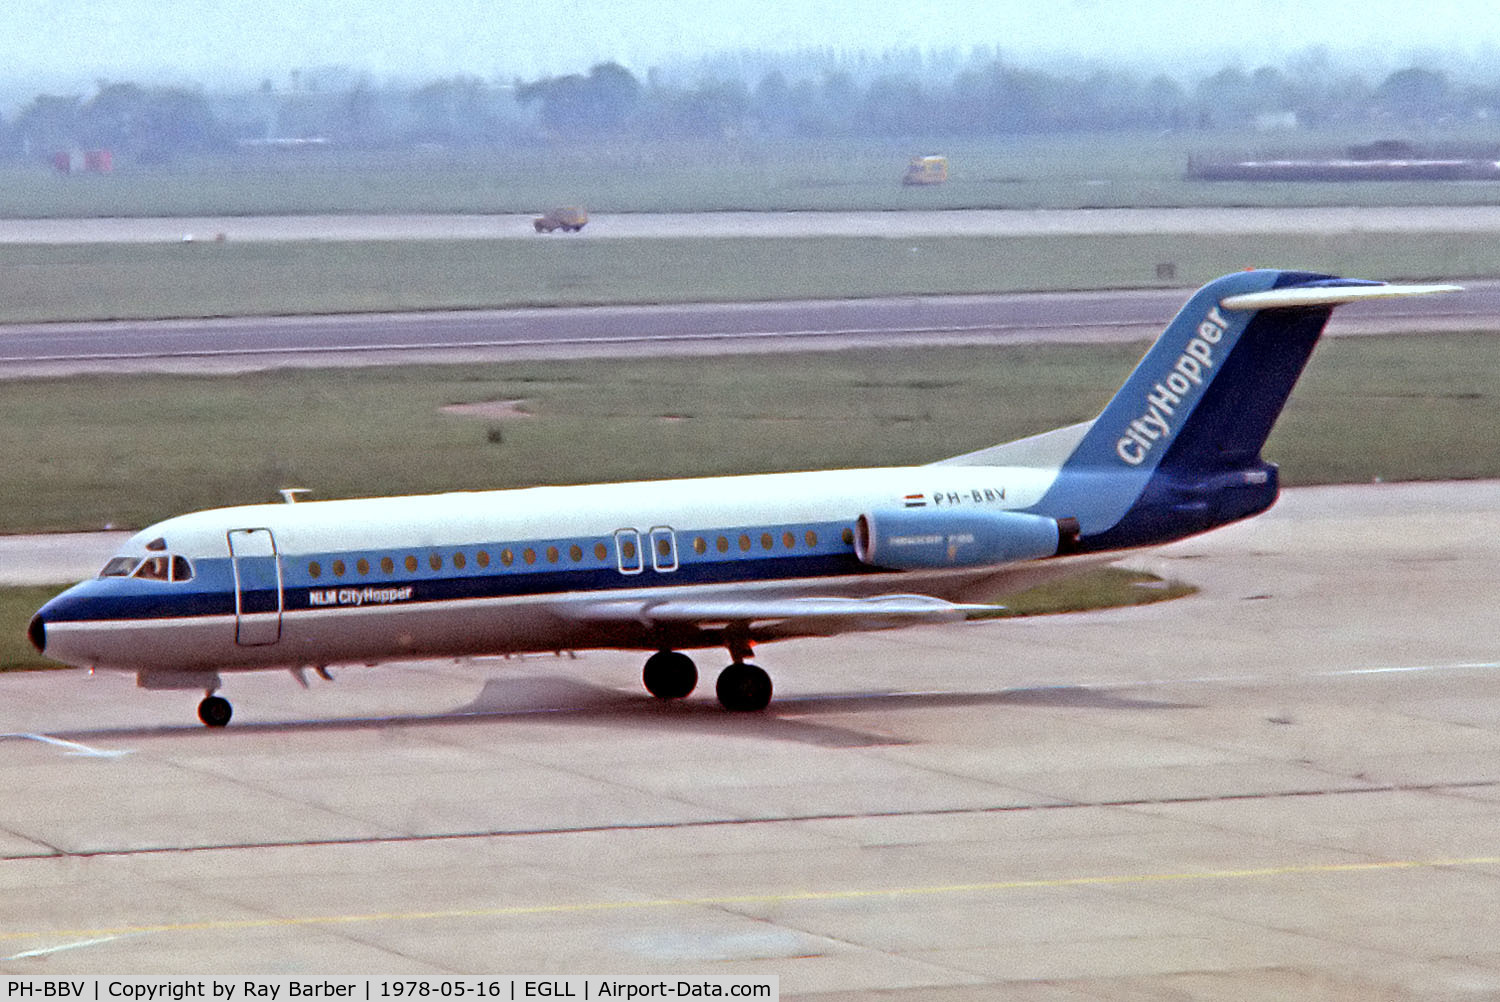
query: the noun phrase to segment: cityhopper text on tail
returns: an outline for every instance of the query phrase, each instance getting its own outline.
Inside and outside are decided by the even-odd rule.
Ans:
[[[684,699],[697,685],[698,669],[683,650],[725,647],[731,663],[717,675],[717,698],[728,711],[760,711],[771,701],[772,681],[751,659],[753,644],[777,639],[956,620],[992,606],[970,604],[1098,561],[1101,554],[1175,540],[1260,513],[1278,497],[1277,469],[1261,457],[1261,448],[1336,305],[1365,299],[1450,291],[1452,286],[1391,285],[1300,272],[1257,270],[1220,277],[1194,294],[1098,416],[1091,421],[928,465],[242,506],[169,518],[135,535],[99,574],[47,602],[30,623],[29,638],[46,656],[75,666],[133,672],[142,688],[202,690],[199,717],[212,727],[227,724],[232,707],[218,692],[233,672],[272,669],[321,674],[338,664],[604,648],[645,650],[644,688],[660,699]]]

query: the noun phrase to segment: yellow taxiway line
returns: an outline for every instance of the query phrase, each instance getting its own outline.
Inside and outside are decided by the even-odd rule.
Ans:
[[[553,914],[576,914],[688,907],[772,906],[836,901],[971,894],[993,894],[1019,890],[1136,885],[1173,882],[1241,880],[1325,874],[1343,874],[1500,865],[1500,856],[1312,864],[1257,868],[1091,876],[863,889],[793,891],[780,893],[673,898],[651,898],[456,909],[209,920],[104,928],[34,930],[0,930],[0,941],[45,937],[92,937],[98,939],[130,935],[176,932],[219,931],[458,919],[504,918]]]

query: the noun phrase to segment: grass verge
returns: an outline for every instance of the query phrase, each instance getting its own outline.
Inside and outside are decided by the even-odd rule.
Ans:
[[[26,639],[26,630],[31,617],[42,604],[64,589],[60,586],[12,587],[0,588],[0,671],[53,669],[63,666],[39,655]]]
[[[1335,233],[1324,235],[1252,235],[1230,238],[1177,234],[1090,236],[883,238],[798,238],[434,241],[49,245],[0,245],[0,322],[304,314],[630,303],[718,302],[1147,287],[1160,285],[1156,265],[1175,264],[1177,283],[1194,286],[1226,272],[1267,264],[1380,279],[1453,279],[1500,274],[1500,244],[1487,234]]]
[[[880,465],[919,464],[1085,419],[1097,413],[1140,357],[1142,345],[1072,345],[913,348],[744,356],[559,361],[480,365],[277,371],[218,377],[156,376],[81,377],[11,382],[0,396],[0,452],[8,461],[0,486],[0,533],[140,527],[182,511],[274,499],[279,488],[300,485],[325,498]],[[1315,355],[1265,451],[1292,484],[1500,476],[1500,408],[1493,373],[1500,370],[1500,336],[1477,333],[1331,339]],[[445,405],[515,400],[526,416],[477,419],[442,412]]]
[[[1219,133],[1194,130],[1170,133],[1116,133],[978,138],[835,139],[577,143],[534,149],[362,153],[330,150],[303,156],[217,156],[152,167],[121,165],[112,175],[61,175],[42,165],[0,166],[0,217],[154,216],[337,213],[535,212],[556,205],[584,204],[595,212],[898,210],[917,208],[1074,208],[1132,206],[1493,204],[1496,186],[1489,183],[1397,182],[1269,184],[1199,182],[1183,177],[1189,156],[1328,155],[1370,138],[1368,132]],[[905,188],[898,182],[910,156],[943,153],[950,161],[950,182],[930,188]],[[1423,141],[1493,144],[1493,129],[1482,123],[1462,130],[1431,129]]]
[[[1163,579],[1147,572],[1118,567],[1107,566],[1010,594],[996,597],[994,601],[1003,607],[980,618],[1015,618],[1154,604],[1195,594],[1198,588],[1180,581]]]

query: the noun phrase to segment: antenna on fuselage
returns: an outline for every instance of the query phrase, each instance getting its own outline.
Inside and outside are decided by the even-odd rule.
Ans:
[[[299,496],[311,493],[309,488],[281,488],[278,492],[285,504],[293,504],[297,502]]]

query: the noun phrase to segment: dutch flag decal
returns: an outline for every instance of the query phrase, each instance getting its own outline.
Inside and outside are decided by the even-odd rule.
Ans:
[[[927,503],[924,494],[917,493],[904,496],[903,501],[904,507],[911,508],[925,507]]]

